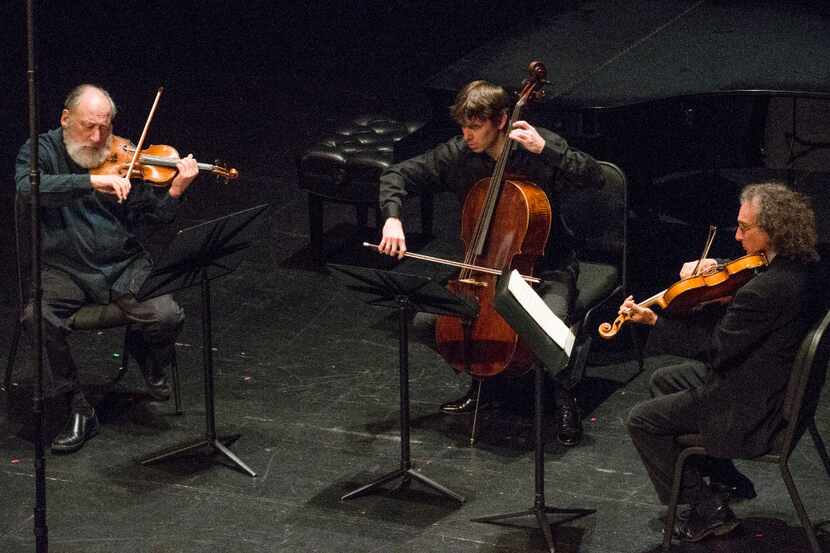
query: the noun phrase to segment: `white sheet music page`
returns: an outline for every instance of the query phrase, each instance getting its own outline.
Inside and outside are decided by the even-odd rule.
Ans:
[[[576,338],[568,326],[552,312],[542,299],[523,278],[518,271],[513,270],[510,275],[508,283],[508,289],[521,306],[558,345],[570,356]]]

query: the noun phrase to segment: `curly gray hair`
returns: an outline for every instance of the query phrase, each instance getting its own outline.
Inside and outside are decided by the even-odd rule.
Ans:
[[[805,262],[812,262],[818,259],[816,248],[817,237],[815,215],[809,200],[803,195],[778,182],[765,182],[747,185],[743,190],[740,199],[741,203],[755,203],[759,208],[757,224],[766,231],[776,253],[783,256],[798,259]]]

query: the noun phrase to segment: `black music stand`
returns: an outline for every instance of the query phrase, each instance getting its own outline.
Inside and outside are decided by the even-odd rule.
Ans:
[[[397,309],[399,314],[400,423],[401,449],[400,468],[381,477],[342,496],[342,501],[366,494],[374,489],[398,478],[402,479],[400,488],[407,487],[413,478],[445,495],[463,503],[465,498],[413,469],[410,457],[409,388],[408,375],[408,320],[410,315],[419,312],[470,318],[477,316],[478,308],[464,299],[450,293],[443,287],[427,277],[354,266],[328,264],[345,286],[371,305]]]
[[[475,522],[494,523],[523,516],[534,515],[538,525],[542,531],[550,553],[555,553],[555,547],[550,523],[547,518],[547,514],[568,514],[573,515],[556,523],[558,524],[593,514],[596,510],[586,509],[565,509],[546,506],[544,487],[544,459],[543,414],[544,364],[562,358],[563,350],[542,328],[507,288],[510,275],[503,275],[498,281],[494,304],[495,309],[516,332],[523,341],[529,345],[540,361],[535,364],[534,400],[535,404],[534,424],[535,430],[535,486],[534,503],[532,507],[523,511],[485,516],[470,519]]]
[[[201,288],[201,300],[206,420],[206,430],[204,438],[185,444],[172,447],[140,461],[145,465],[191,453],[207,447],[221,454],[253,478],[257,474],[226,447],[238,439],[240,434],[217,437],[215,421],[210,293],[210,281],[233,272],[241,263],[244,252],[257,237],[268,205],[263,204],[178,231],[176,237],[144,283],[136,297],[141,301],[199,284]]]

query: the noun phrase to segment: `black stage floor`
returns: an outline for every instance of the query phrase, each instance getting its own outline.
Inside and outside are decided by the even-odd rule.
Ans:
[[[416,340],[410,346],[412,459],[417,470],[468,498],[462,505],[415,483],[407,490],[390,489],[344,502],[339,496],[399,466],[397,318],[395,312],[367,306],[343,288],[333,275],[310,264],[306,198],[297,188],[293,159],[329,121],[365,111],[387,110],[416,117],[426,104],[411,88],[467,51],[487,28],[467,28],[468,39],[438,46],[419,44],[421,56],[378,89],[330,62],[334,77],[301,73],[298,62],[285,62],[283,74],[261,77],[225,64],[221,73],[238,77],[233,86],[206,87],[202,75],[167,92],[171,122],[159,124],[195,152],[225,156],[244,176],[228,186],[201,178],[173,227],[153,231],[149,249],[160,253],[175,230],[263,202],[271,204],[268,226],[237,271],[212,283],[216,413],[219,434],[242,434],[230,448],[258,474],[254,479],[215,456],[200,455],[143,467],[140,458],[203,435],[205,416],[198,287],[177,294],[189,317],[177,344],[185,414],[173,415],[172,403],[154,403],[143,393],[141,376],[134,366],[117,386],[108,382],[119,368],[120,332],[78,333],[71,338],[84,383],[102,419],[103,431],[75,455],[47,457],[49,550],[64,553],[145,552],[517,552],[546,550],[533,520],[517,519],[517,526],[479,524],[469,519],[493,513],[524,510],[533,504],[533,432],[526,400],[483,413],[478,445],[469,447],[470,418],[440,416],[437,406],[464,391],[468,379],[454,375],[436,353]],[[659,551],[661,507],[622,424],[630,407],[646,396],[651,359],[641,375],[627,348],[607,345],[596,352],[579,392],[587,433],[578,448],[558,446],[548,423],[545,467],[547,502],[552,506],[596,509],[595,515],[553,526],[558,552],[629,553]],[[22,348],[13,389],[0,400],[0,552],[34,551],[32,514],[34,491],[29,347]],[[744,524],[727,538],[676,547],[676,552],[807,552],[807,542],[775,466],[738,463],[757,485],[758,498],[735,507]],[[828,477],[810,441],[803,440],[790,464],[812,521],[826,528],[830,515]],[[341,263],[390,267],[360,247],[351,209],[331,205],[326,212],[329,259]],[[2,279],[0,348],[5,366],[15,306],[11,228],[2,224]],[[72,64],[63,72],[47,67],[51,85],[44,93],[44,129],[57,119],[59,97],[85,75]],[[409,248],[438,253],[455,247],[457,208],[438,209],[437,238],[427,241],[413,234]],[[139,94],[131,84],[129,94],[110,86],[117,102],[122,95],[129,106],[117,130],[136,135],[153,93]],[[4,150],[13,152],[26,134],[23,95],[2,114],[16,135],[3,138]],[[50,438],[60,429],[62,405],[51,403],[47,420]],[[830,437],[830,404],[825,401],[816,417],[820,431]],[[99,66],[92,79],[127,89],[129,78],[115,79]],[[434,269],[408,260],[396,267],[401,271],[433,275]],[[372,61],[380,66],[401,51],[391,51]],[[320,51],[302,67],[312,68],[324,56]],[[205,105],[222,110],[204,121]],[[359,55],[368,51],[354,47],[341,55]],[[3,171],[10,172],[11,158],[3,157]],[[7,186],[2,197],[7,206],[11,197]],[[24,94],[23,77],[14,86]]]

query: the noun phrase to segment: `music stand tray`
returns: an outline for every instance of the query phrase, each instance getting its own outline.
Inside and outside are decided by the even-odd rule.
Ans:
[[[417,312],[424,312],[458,317],[473,318],[477,315],[478,307],[464,299],[454,295],[429,278],[415,275],[347,265],[327,264],[348,290],[355,292],[366,304],[399,310],[399,365],[400,387],[400,433],[401,439],[400,468],[386,474],[377,479],[342,496],[341,500],[351,499],[363,495],[388,482],[401,479],[400,488],[406,487],[414,479],[443,494],[464,503],[464,497],[414,470],[410,457],[409,384],[408,375],[408,320],[410,315]]]
[[[258,236],[269,204],[262,204],[181,230],[157,263],[136,296],[140,301],[197,285],[201,285],[201,303],[206,420],[205,437],[189,443],[172,447],[140,461],[145,465],[180,456],[187,455],[206,448],[218,452],[251,477],[255,477],[256,473],[226,447],[239,438],[239,434],[217,437],[215,420],[210,292],[210,281],[233,272],[241,262],[245,251]]]
[[[510,277],[521,278],[516,275],[504,274],[498,279],[497,290],[494,299],[494,308],[529,346],[541,362],[535,363],[534,373],[534,393],[535,411],[534,415],[535,445],[534,451],[535,481],[534,503],[532,507],[523,511],[477,517],[471,520],[475,522],[492,523],[498,524],[502,521],[519,517],[533,515],[543,535],[550,553],[555,553],[555,546],[550,523],[546,514],[565,514],[570,515],[556,524],[559,524],[595,513],[593,509],[559,508],[547,506],[545,501],[544,480],[543,396],[544,382],[544,364],[548,363],[552,364],[561,359],[565,352],[548,334],[511,292],[508,288]]]

